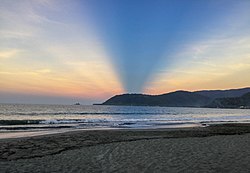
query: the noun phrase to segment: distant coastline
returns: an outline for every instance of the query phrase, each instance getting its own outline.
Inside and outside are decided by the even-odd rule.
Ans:
[[[163,94],[159,95],[133,94],[127,94],[117,95],[112,97],[104,102],[100,104],[93,104],[96,105],[108,105],[131,106],[152,106],[175,107],[195,107],[218,108],[227,108],[250,109],[250,87],[245,88],[236,89],[222,90],[204,90],[191,92],[189,91],[181,91],[183,90]]]

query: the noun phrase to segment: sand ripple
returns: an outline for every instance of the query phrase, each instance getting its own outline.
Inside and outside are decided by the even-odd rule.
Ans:
[[[104,143],[100,143],[93,145],[84,145],[81,147],[65,150],[56,154],[48,154],[40,157],[24,158],[4,160],[0,161],[0,172],[86,172],[193,172],[250,172],[250,134],[234,135],[221,135],[202,137],[185,137],[172,138],[170,132],[164,133],[160,131],[150,132],[144,131],[138,136],[138,132],[130,134],[126,132],[121,133],[120,139],[122,138],[127,140],[114,141],[119,138],[109,139],[107,140],[116,142]],[[71,142],[64,139],[65,144]],[[103,132],[98,133],[105,137]],[[128,140],[130,139],[140,139],[138,140]],[[98,136],[92,136],[93,139]],[[157,138],[149,138],[153,136]],[[166,137],[167,134],[171,136]],[[89,144],[92,142],[88,140]],[[107,136],[113,136],[111,134]],[[43,138],[37,138],[40,140]],[[64,141],[56,140],[62,142]]]

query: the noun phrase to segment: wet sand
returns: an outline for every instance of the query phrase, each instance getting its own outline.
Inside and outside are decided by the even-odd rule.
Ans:
[[[250,172],[250,124],[219,124],[203,128],[199,127],[193,128],[171,129],[128,130],[106,130],[84,131],[78,131],[41,136],[13,139],[4,139],[0,140],[0,172]]]

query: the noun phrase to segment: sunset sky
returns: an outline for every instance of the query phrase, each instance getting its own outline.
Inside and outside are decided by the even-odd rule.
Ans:
[[[128,0],[0,0],[0,103],[60,103],[71,104],[75,102],[86,104],[101,102],[116,94],[127,93],[136,93],[159,94],[182,89],[183,90],[221,89],[238,88],[250,86],[250,0],[245,0]]]

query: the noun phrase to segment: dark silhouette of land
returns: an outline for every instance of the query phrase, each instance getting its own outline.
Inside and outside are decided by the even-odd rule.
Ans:
[[[205,90],[192,92],[186,91],[177,91],[159,95],[134,94],[127,94],[117,95],[109,99],[100,105],[113,105],[136,106],[154,106],[177,107],[200,107],[223,108],[250,108],[250,88],[240,88],[242,89],[219,90]]]
[[[222,98],[218,98],[213,101],[208,105],[207,106],[207,107],[218,108],[216,107],[221,108],[248,108],[249,110],[250,106],[250,91],[249,93],[242,95],[244,96],[238,97],[234,97]]]

